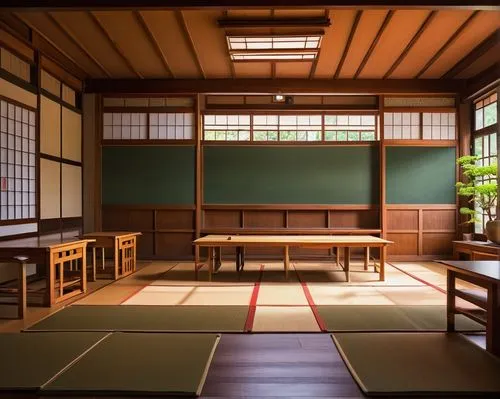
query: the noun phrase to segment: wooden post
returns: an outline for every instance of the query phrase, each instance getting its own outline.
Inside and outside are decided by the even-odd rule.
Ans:
[[[18,319],[24,319],[27,311],[27,293],[26,270],[26,263],[29,258],[24,256],[17,256],[13,258],[18,262],[19,267],[18,272]]]
[[[365,247],[364,250],[364,270],[366,271],[368,270],[369,260],[369,247]]]
[[[346,277],[346,281],[349,282],[350,282],[350,247],[346,246],[345,248],[344,246],[344,270]]]
[[[385,281],[385,267],[386,249],[386,245],[382,245],[384,246],[380,247],[380,262],[379,277],[380,281]]]
[[[285,246],[284,249],[284,264],[285,274],[285,278],[288,279],[289,261],[289,246]]]

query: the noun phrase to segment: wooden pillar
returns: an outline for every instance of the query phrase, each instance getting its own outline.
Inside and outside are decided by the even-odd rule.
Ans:
[[[465,102],[461,102],[457,104],[458,110],[458,151],[457,156],[459,157],[471,154],[471,144],[472,140],[471,136],[472,126],[472,104],[470,100],[465,100]],[[461,196],[457,196],[457,238],[461,239],[463,233],[468,233],[473,232],[473,226],[470,224],[462,224],[466,220],[465,216],[460,215],[459,210],[462,207],[468,207],[472,206],[468,203],[468,198]],[[464,181],[463,174],[457,164],[457,181]]]
[[[380,156],[379,154],[380,169],[379,167],[380,196],[379,201],[380,199],[379,208],[380,218],[381,238],[386,238],[387,233],[386,200],[386,154],[385,149],[384,126],[384,96],[380,94],[379,99],[379,140],[380,138],[379,147]]]
[[[201,141],[203,132],[202,131],[201,105],[202,97],[199,93],[196,97],[195,106],[195,137],[196,141],[195,154],[195,239],[200,237],[202,222],[202,210],[201,208],[203,199],[202,190],[202,154]],[[199,259],[199,246],[194,246],[195,255],[195,259]]]

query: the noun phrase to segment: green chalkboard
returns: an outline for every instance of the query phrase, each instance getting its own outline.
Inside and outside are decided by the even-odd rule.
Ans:
[[[378,148],[373,146],[304,146],[300,147],[220,146],[205,146],[204,151],[204,203],[209,204],[372,204],[379,202],[379,163]]]
[[[455,148],[445,147],[386,147],[386,203],[391,204],[455,204]]]
[[[172,146],[168,147],[162,146],[105,146],[102,152],[102,204],[194,204],[195,198],[195,154],[194,147],[186,146]]]

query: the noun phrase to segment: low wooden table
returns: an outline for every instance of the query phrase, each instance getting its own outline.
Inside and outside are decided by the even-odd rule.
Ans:
[[[25,266],[26,262],[15,260],[15,258],[26,257],[29,263],[45,265],[46,271],[45,275],[46,283],[43,302],[44,306],[49,306],[85,292],[87,287],[86,272],[86,250],[87,244],[95,241],[91,239],[57,239],[52,236],[46,237],[41,236],[5,241],[0,241],[0,258],[5,261],[9,260],[22,268],[19,273],[19,279],[26,279]],[[69,282],[65,282],[65,273],[69,273],[75,267],[78,272],[78,279]],[[20,281],[19,285],[24,293],[23,303],[26,304],[26,283]],[[78,287],[66,294],[63,290],[70,285]],[[55,289],[57,284],[60,294],[56,297]]]
[[[91,239],[95,241],[91,246],[93,249],[93,274],[92,278],[94,282],[96,278],[96,265],[97,261],[96,256],[96,249],[101,247],[102,253],[102,264],[103,270],[105,265],[105,248],[112,248],[114,252],[113,260],[114,258],[114,280],[118,279],[133,273],[136,269],[136,245],[137,237],[143,234],[139,232],[112,232],[104,231],[102,232],[92,232],[83,234],[80,238],[87,239]]]
[[[487,341],[486,346],[487,350],[497,356],[500,356],[500,261],[439,261],[447,267],[447,331],[455,331],[455,314],[461,314],[466,316],[477,322],[486,326],[486,337]],[[478,286],[486,289],[486,296],[483,291],[467,289],[456,289],[456,279],[464,280]],[[455,301],[456,296],[474,304],[480,308],[478,312],[467,309],[457,308]]]
[[[477,241],[453,241],[453,259],[460,260],[460,254],[466,254],[470,260],[500,260],[500,245],[491,242]]]
[[[306,236],[286,235],[278,236],[256,235],[210,235],[197,239],[192,243],[198,247],[195,254],[195,270],[196,278],[198,278],[198,270],[200,261],[199,256],[199,247],[208,247],[208,253],[209,279],[210,281],[214,270],[216,261],[214,254],[216,248],[223,247],[235,247],[240,248],[238,254],[241,263],[241,254],[245,247],[284,247],[284,266],[285,276],[288,277],[289,263],[289,247],[321,248],[328,249],[333,247],[344,248],[344,269],[347,281],[350,281],[350,249],[357,247],[367,248],[376,247],[380,248],[379,276],[381,281],[385,281],[385,260],[386,246],[392,242],[377,237],[369,236],[344,236],[340,235],[330,236],[321,235],[315,236]],[[365,268],[367,268],[366,255],[365,257]],[[367,252],[365,249],[365,256]]]

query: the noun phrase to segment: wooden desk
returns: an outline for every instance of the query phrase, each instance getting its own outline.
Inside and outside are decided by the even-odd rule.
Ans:
[[[453,259],[460,260],[460,254],[466,254],[470,260],[500,260],[500,245],[495,244],[491,242],[477,241],[453,241]]]
[[[500,356],[500,261],[441,261],[447,268],[447,331],[455,331],[455,314],[462,314],[472,319],[477,322],[486,326],[487,350],[497,356]],[[488,291],[483,295],[484,291],[473,290],[469,289],[456,289],[456,281],[457,278],[471,283],[484,288]],[[455,301],[456,296],[474,304],[480,308],[477,312],[469,309],[457,308]]]
[[[210,235],[197,239],[193,242],[198,248],[195,252],[195,270],[196,278],[198,278],[198,270],[200,261],[199,256],[199,247],[208,247],[208,252],[209,280],[211,280],[216,260],[214,254],[216,248],[233,246],[239,248],[239,253],[246,247],[284,247],[284,269],[286,277],[288,277],[289,263],[289,247],[321,248],[328,249],[333,247],[344,248],[344,269],[346,276],[346,280],[350,282],[350,248],[357,247],[367,248],[376,247],[380,248],[379,276],[382,282],[385,278],[385,260],[386,246],[393,242],[371,236],[346,236],[338,235],[334,236],[320,235],[315,236],[293,235],[270,236],[262,235],[258,236],[254,235],[237,235],[233,236],[223,235]],[[365,268],[367,268],[367,263],[365,259]]]
[[[18,257],[27,257],[30,263],[45,265],[46,271],[45,275],[46,283],[43,304],[49,306],[62,301],[79,294],[86,292],[86,248],[88,243],[94,241],[90,239],[74,240],[76,239],[59,239],[52,237],[33,237],[14,240],[0,241],[0,258],[5,260],[12,259]],[[74,265],[77,275],[77,279],[70,281],[65,281],[65,274],[74,274],[73,269]],[[65,293],[65,288],[70,286],[78,288]],[[25,272],[18,275],[25,279]],[[25,287],[25,283],[20,282],[20,287]],[[58,287],[57,296],[55,290],[56,286]]]
[[[93,249],[93,274],[92,278],[95,282],[96,276],[96,248],[102,248],[102,266],[104,269],[105,263],[105,248],[112,248],[114,253],[113,259],[114,263],[113,272],[115,280],[133,273],[136,269],[136,245],[137,237],[143,234],[139,232],[105,232],[97,232],[85,233],[80,237],[84,239],[91,239],[95,241],[95,243],[91,245]]]

